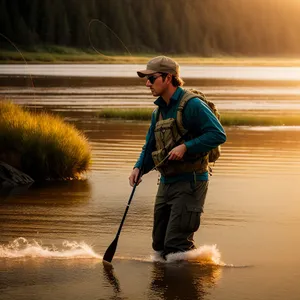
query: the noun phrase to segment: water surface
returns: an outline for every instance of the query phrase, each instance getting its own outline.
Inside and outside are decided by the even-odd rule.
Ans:
[[[13,65],[0,65],[0,74],[5,75],[32,75],[55,76],[70,76],[93,77],[137,77],[136,71],[145,69],[145,65],[137,64],[58,64],[44,65],[40,64],[36,65],[18,64]],[[277,67],[241,66],[206,66],[186,65],[182,64],[180,71],[183,78],[237,79],[240,80],[282,80],[286,81],[291,80],[300,80],[300,67]]]
[[[157,187],[157,171],[147,174],[137,190],[124,226],[113,263],[113,273],[102,268],[101,258],[107,247],[113,240],[125,208],[131,190],[127,179],[140,149],[148,125],[144,123],[112,121],[106,122],[88,118],[72,120],[81,129],[85,131],[91,141],[93,164],[86,181],[63,182],[58,184],[34,185],[25,193],[3,195],[0,204],[0,246],[0,270],[2,299],[177,299],[213,299],[296,299],[300,291],[297,284],[300,273],[300,258],[297,250],[300,246],[298,230],[300,224],[299,211],[300,192],[296,188],[300,178],[300,127],[283,128],[279,127],[257,128],[226,128],[229,140],[222,148],[222,157],[215,165],[200,230],[195,235],[196,242],[200,247],[216,248],[226,266],[206,265],[202,266],[196,263],[174,263],[164,264],[152,262],[151,237],[153,202]],[[20,236],[26,239],[15,242]],[[179,288],[179,282],[185,283]]]
[[[156,192],[158,175],[155,170],[145,176],[142,183],[137,189],[124,225],[113,262],[114,269],[103,268],[102,259],[103,254],[115,236],[131,192],[128,177],[141,149],[148,126],[148,122],[116,121],[99,120],[93,114],[102,107],[153,107],[153,98],[142,85],[123,86],[65,87],[0,87],[0,97],[33,108],[62,113],[63,117],[85,133],[90,141],[92,149],[92,166],[84,180],[41,184],[5,192],[0,195],[0,288],[1,300],[64,299],[157,299],[162,300],[185,299],[225,300],[238,299],[269,300],[299,299],[300,258],[299,253],[300,242],[298,230],[300,225],[300,192],[297,186],[300,181],[300,127],[235,127],[225,128],[229,139],[222,147],[222,156],[214,166],[201,227],[195,235],[199,257],[198,262],[154,262],[151,246],[151,235],[154,199]],[[263,83],[259,86],[201,86],[197,86],[216,103],[220,111],[254,111],[258,113],[300,113],[300,87],[268,86]],[[282,76],[282,80],[299,80],[299,68],[197,68],[182,68],[191,76],[217,77],[226,74],[226,78],[241,77],[268,80]],[[77,67],[53,66],[0,66],[0,73],[7,72],[13,74],[30,72],[90,76],[113,74],[121,68],[123,76],[132,76],[136,66],[131,69],[120,67],[81,66]],[[210,258],[210,264],[205,263],[204,258]]]
[[[55,111],[62,111],[91,112],[99,110],[102,108],[110,108],[121,107],[125,108],[144,107],[156,107],[153,103],[155,99],[147,88],[143,86],[113,86],[86,88],[63,88],[59,87],[53,88],[38,87],[32,88],[17,87],[10,88],[4,87],[0,88],[0,98],[11,100],[18,104]],[[186,86],[186,88],[196,88],[204,92],[207,98],[215,103],[220,111],[249,111],[253,110],[262,111],[264,114],[274,112],[289,112],[300,113],[300,88],[277,87],[272,89],[263,87],[229,87],[204,87],[200,85],[192,86]]]

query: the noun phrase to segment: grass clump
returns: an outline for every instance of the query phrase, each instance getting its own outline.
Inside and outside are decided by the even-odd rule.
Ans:
[[[124,109],[108,108],[102,110],[97,113],[98,117],[103,118],[125,119],[130,120],[149,120],[151,119],[151,115],[153,111],[153,108],[138,108],[130,109],[132,108]]]
[[[37,114],[27,111],[18,106],[8,102],[0,101],[0,159],[14,166],[27,174],[36,180],[78,179],[83,172],[88,170],[91,156],[89,145],[85,136],[73,126],[64,122],[58,117],[49,115],[45,113]]]
[[[261,114],[253,112],[252,113],[246,112],[226,112],[221,115],[221,121],[222,125],[227,126],[295,126],[300,125],[300,115],[286,114],[280,114],[276,113],[272,114]]]

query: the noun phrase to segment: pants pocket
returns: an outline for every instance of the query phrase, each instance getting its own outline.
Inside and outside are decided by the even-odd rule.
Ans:
[[[194,205],[186,205],[184,209],[183,209],[181,221],[181,230],[184,232],[193,232],[197,231],[200,225],[200,220],[201,214],[203,211],[202,207],[201,207]]]

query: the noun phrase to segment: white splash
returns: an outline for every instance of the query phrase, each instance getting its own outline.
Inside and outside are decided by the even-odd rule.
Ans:
[[[35,240],[29,241],[21,236],[15,240],[7,245],[0,245],[0,258],[52,258],[63,259],[86,258],[93,258],[102,259],[102,257],[95,253],[93,249],[88,245],[84,242],[75,242],[63,241],[61,250],[53,246],[45,246]]]
[[[222,266],[226,265],[221,261],[221,255],[219,250],[218,250],[216,245],[205,245],[196,249],[184,252],[174,253],[168,254],[166,257],[166,261],[161,257],[159,252],[157,252],[153,255],[151,256],[151,260],[157,262],[164,262],[169,263],[177,261],[192,261],[201,263],[210,264],[221,266]]]

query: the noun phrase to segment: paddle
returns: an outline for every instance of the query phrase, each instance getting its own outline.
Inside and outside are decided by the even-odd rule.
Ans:
[[[122,227],[126,217],[127,213],[129,209],[130,205],[132,199],[136,188],[140,178],[142,174],[142,168],[140,168],[139,171],[137,179],[134,185],[130,196],[125,210],[124,214],[117,233],[115,238],[108,248],[107,249],[103,257],[103,262],[107,262],[111,263],[112,260],[116,250],[118,241],[121,231]]]
[[[108,263],[110,264],[114,256],[117,246],[118,241],[122,228],[124,222],[132,200],[134,193],[139,181],[142,176],[145,162],[145,157],[146,157],[149,146],[152,140],[153,131],[151,131],[148,141],[146,144],[144,154],[142,161],[141,166],[138,173],[137,179],[134,185],[130,196],[127,205],[122,219],[118,230],[115,238],[113,241],[107,249],[103,257],[103,263]]]

